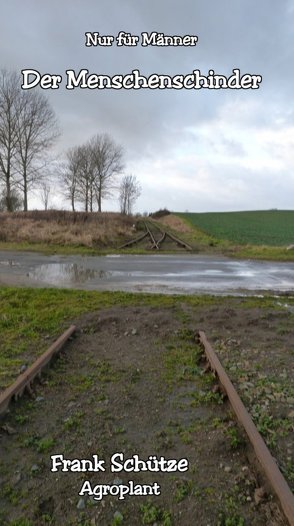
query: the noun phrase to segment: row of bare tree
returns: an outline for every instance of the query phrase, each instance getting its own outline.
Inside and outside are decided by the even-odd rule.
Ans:
[[[0,74],[0,181],[3,185],[7,211],[12,211],[17,194],[17,190],[22,192],[24,210],[28,210],[28,192],[42,176],[42,169],[46,161],[45,155],[47,150],[54,142],[59,134],[56,117],[47,99],[42,93],[34,91],[21,91],[19,78],[16,73],[3,70]]]
[[[93,211],[96,203],[99,212],[102,210],[102,199],[110,197],[115,188],[117,181],[116,176],[122,172],[124,167],[123,162],[123,152],[121,147],[115,144],[113,140],[107,135],[96,135],[83,145],[71,148],[67,153],[67,162],[63,171],[63,182],[65,186],[67,198],[71,201],[72,210],[74,211],[77,203],[81,203],[85,211]]]
[[[44,94],[38,91],[20,89],[20,80],[16,73],[4,70],[0,72],[0,186],[2,190],[0,197],[0,209],[11,211],[21,208],[19,193],[21,191],[23,210],[28,211],[28,192],[37,186],[41,191],[41,198],[46,209],[48,205],[50,186],[48,178],[47,152],[59,135],[58,126],[54,112]],[[131,214],[134,203],[142,190],[134,175],[124,175],[123,149],[107,134],[97,134],[84,144],[67,150],[64,163],[55,164],[56,170],[55,179],[57,178],[68,201],[70,201],[73,212],[77,206],[87,211],[102,210],[102,200],[111,197],[118,191],[121,213]],[[46,167],[47,177],[45,177],[44,167]]]
[[[106,134],[97,134],[83,145],[74,147],[69,150],[66,155],[66,162],[62,170],[63,187],[65,187],[66,197],[71,203],[72,210],[75,211],[77,203],[83,207],[85,211],[92,211],[96,209],[101,212],[103,199],[112,197],[115,192],[119,192],[120,209],[123,214],[130,214],[132,211],[132,207],[135,201],[140,194],[140,187],[134,175],[124,175],[120,181],[117,177],[122,174],[124,168],[122,148],[114,142],[112,138]]]

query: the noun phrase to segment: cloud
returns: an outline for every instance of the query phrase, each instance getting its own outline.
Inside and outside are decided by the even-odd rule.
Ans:
[[[178,91],[166,90],[114,91],[66,90],[63,84],[59,90],[46,92],[59,118],[63,134],[55,150],[60,154],[69,147],[83,142],[96,133],[108,133],[124,147],[128,170],[140,179],[143,191],[138,203],[142,210],[174,205],[178,210],[201,208],[206,210],[213,209],[280,207],[291,207],[290,194],[292,190],[294,113],[292,107],[294,77],[293,62],[293,2],[271,0],[249,1],[214,0],[210,2],[189,0],[141,0],[99,0],[74,0],[65,3],[55,0],[46,3],[35,0],[11,0],[2,6],[0,26],[1,42],[1,66],[16,69],[35,68],[43,72],[65,75],[65,70],[87,68],[90,72],[108,74],[127,73],[137,68],[144,74],[186,74],[197,68],[205,75],[210,68],[221,74],[230,75],[233,68],[240,68],[242,73],[262,74],[263,80],[259,90],[222,90]],[[189,48],[160,47],[102,48],[85,48],[85,31],[94,31],[115,36],[121,30],[137,35],[146,32],[158,31],[167,34],[191,34],[199,36],[198,46]],[[117,203],[107,203],[108,207],[117,208]],[[283,183],[277,187],[277,181],[282,178]]]

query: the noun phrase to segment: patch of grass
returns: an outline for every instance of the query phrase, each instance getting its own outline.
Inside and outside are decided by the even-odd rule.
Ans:
[[[279,436],[286,436],[293,428],[293,424],[290,419],[286,418],[275,418],[270,414],[265,413],[263,409],[256,403],[251,410],[252,416],[257,428],[260,433],[264,438],[269,447],[275,447],[277,444],[277,440]]]
[[[166,345],[167,351],[164,358],[165,368],[165,381],[170,386],[178,382],[194,380],[196,376],[199,376],[201,370],[198,366],[198,364],[202,351],[196,343],[190,343],[189,341],[181,340],[180,338],[176,341]]]
[[[55,442],[54,438],[50,437],[46,437],[44,438],[39,440],[37,446],[37,451],[40,453],[44,453],[52,449],[55,444]]]
[[[85,392],[89,390],[94,384],[94,375],[75,374],[70,376],[71,377],[67,377],[67,382],[73,387],[75,391],[80,392]]]
[[[171,513],[156,506],[150,502],[146,504],[141,505],[140,511],[142,515],[142,523],[145,525],[153,525],[155,522],[163,526],[172,526],[172,520]]]
[[[231,257],[286,261],[294,261],[294,250],[287,250],[287,246],[293,243],[292,233],[294,222],[294,211],[252,211],[246,212],[200,213],[176,213],[193,231],[188,234],[182,234],[183,238],[199,252],[214,253],[221,253]]]
[[[245,526],[245,520],[238,512],[240,504],[242,501],[243,496],[240,494],[239,487],[236,485],[230,494],[225,494],[223,498],[222,505],[222,509],[219,514],[218,519],[217,526]]]
[[[193,482],[190,480],[179,480],[181,481],[177,481],[177,487],[175,493],[175,498],[176,502],[180,502],[186,498],[188,496],[192,494],[193,486]]]
[[[222,419],[218,417],[217,417],[213,419],[212,423],[212,427],[216,429],[222,428],[224,424],[224,423],[223,419]]]
[[[15,418],[14,416],[16,423],[17,423],[21,425],[22,425],[28,422],[29,418],[28,419],[28,415],[19,414],[15,414]]]
[[[184,426],[177,423],[177,424],[170,423],[169,425],[169,429],[172,428],[175,430],[184,444],[189,444],[193,443],[193,433],[195,433],[200,430],[204,428],[207,429],[208,423],[206,419],[202,419],[192,423],[188,426]]]
[[[55,245],[55,247],[69,247],[77,248],[85,253],[85,249],[95,249],[118,246],[126,237],[131,237],[133,233],[132,225],[135,219],[130,216],[114,213],[95,213],[49,210],[47,211],[36,211],[8,213],[0,213],[1,220],[0,227],[0,237],[5,243],[23,245],[38,245],[45,248],[51,245]]]
[[[231,426],[233,427],[229,427],[225,432],[225,434],[229,437],[230,441],[230,445],[232,449],[237,449],[242,443],[243,442],[241,437],[240,436],[238,428],[235,426]]]
[[[123,522],[124,520],[122,515],[118,515],[114,517],[112,521],[111,526],[119,526],[124,523]]]
[[[17,505],[19,502],[21,498],[20,492],[16,489],[11,486],[10,484],[6,484],[1,491],[2,496],[8,499],[11,504],[13,505]]]
[[[223,402],[223,398],[220,393],[211,391],[211,390],[206,391],[202,390],[197,390],[190,394],[193,399],[191,403],[191,407],[196,407],[203,404],[208,404],[214,402],[212,403],[222,404]]]
[[[236,244],[266,245],[275,246],[290,245],[293,241],[294,217],[294,211],[278,210],[271,211],[257,211],[235,212],[207,213],[194,213],[176,214],[203,231],[206,234],[214,237],[218,240],[228,240]]]
[[[119,305],[131,305],[172,306],[177,301],[173,297],[158,295],[140,295],[125,293],[77,291],[73,290],[18,288],[2,287],[0,291],[0,389],[7,387],[18,374],[20,366],[24,363],[30,364],[42,353],[46,350],[51,342],[69,325],[70,321],[86,312]],[[98,375],[101,381],[113,381],[113,377],[108,368],[107,364],[103,363],[98,366]]]
[[[65,430],[70,430],[75,429],[80,427],[81,421],[82,418],[84,414],[82,411],[79,411],[72,415],[65,420],[63,426]]]
[[[124,427],[118,426],[114,428],[113,433],[116,435],[124,434],[126,433],[126,429]]]
[[[113,370],[109,361],[103,360],[98,363],[96,367],[95,374],[97,378],[98,381],[104,383],[114,382],[118,380],[120,376],[118,372]]]
[[[41,438],[38,436],[33,435],[23,439],[21,445],[24,447],[30,447],[36,450],[37,452],[42,453],[49,451],[55,445],[55,441],[53,437],[47,437]]]

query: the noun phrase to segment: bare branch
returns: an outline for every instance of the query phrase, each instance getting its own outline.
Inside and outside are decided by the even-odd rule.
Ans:
[[[141,187],[139,183],[134,175],[126,175],[122,180],[119,190],[119,194],[120,210],[122,214],[126,214],[131,215],[132,213],[133,206],[136,200],[141,194]]]

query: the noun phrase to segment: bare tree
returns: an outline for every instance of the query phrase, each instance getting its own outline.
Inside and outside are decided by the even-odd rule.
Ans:
[[[76,202],[81,202],[86,212],[87,211],[93,211],[94,185],[94,178],[92,166],[92,158],[88,143],[84,145],[73,147],[66,152],[66,161],[65,166],[62,167],[62,174],[63,184],[65,188],[65,197],[71,201],[72,210],[75,211]]]
[[[51,188],[48,182],[43,181],[41,185],[40,192],[40,194],[41,200],[45,210],[48,210],[49,199],[50,191],[51,193]]]
[[[115,142],[106,134],[100,135],[98,134],[90,140],[89,144],[92,158],[92,166],[94,177],[95,192],[98,206],[98,211],[101,212],[102,208],[102,199],[111,196],[116,187],[116,176],[122,172],[124,166],[122,161],[123,155],[123,151],[121,147],[115,144]]]
[[[136,200],[141,194],[141,187],[139,183],[134,175],[127,175],[123,177],[123,178],[119,188],[119,194],[120,210],[122,214],[126,214],[130,215],[132,212],[133,206]]]
[[[57,121],[46,97],[42,93],[21,90],[19,76],[14,72],[0,71],[0,180],[4,183],[6,188],[7,210],[12,212],[11,197],[11,191],[16,186],[23,192],[23,198],[24,210],[27,210],[28,194],[29,189],[42,178],[41,168],[45,161],[44,154],[58,136]]]
[[[54,113],[46,97],[41,93],[30,91],[28,92],[23,92],[19,98],[19,108],[17,112],[17,143],[16,148],[17,152],[18,170],[20,177],[18,184],[23,193],[24,207],[25,212],[28,208],[28,191],[37,183],[42,179],[42,168],[45,164],[45,152],[52,145],[59,135],[57,121]]]
[[[102,203],[102,199],[111,196],[116,187],[116,176],[123,170],[122,155],[122,150],[108,135],[97,135],[91,139],[86,144],[72,148],[66,153],[66,167],[62,169],[62,178],[65,189],[66,197],[71,200],[72,208],[74,211],[76,202],[80,202],[86,211],[93,211],[96,199],[98,209],[101,213]]]
[[[18,78],[15,73],[10,73],[3,69],[0,73],[0,179],[5,185],[6,210],[13,211],[12,200],[12,194],[14,170],[14,162],[18,138],[17,129],[18,120],[17,119],[17,107],[20,107],[16,103],[19,98],[19,89]]]
[[[95,176],[93,164],[92,152],[90,144],[86,143],[87,144],[81,146],[77,148],[78,164],[78,187],[77,191],[78,199],[83,202],[85,211],[93,211],[94,198],[95,194]]]
[[[66,152],[66,159],[65,163],[61,167],[61,176],[63,184],[65,191],[65,195],[66,199],[69,199],[71,203],[72,211],[75,211],[75,207],[78,196],[79,170],[79,154],[78,147],[73,147]]]

